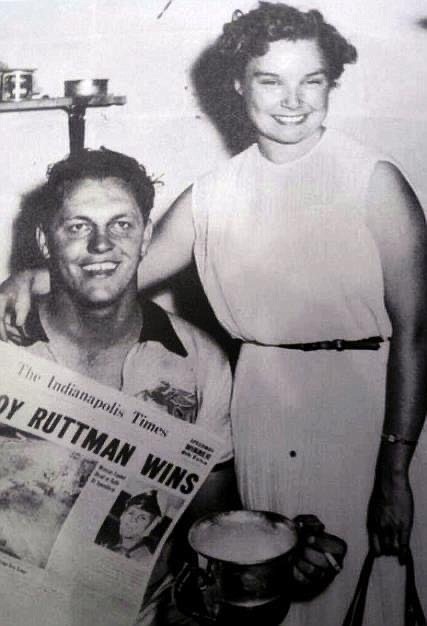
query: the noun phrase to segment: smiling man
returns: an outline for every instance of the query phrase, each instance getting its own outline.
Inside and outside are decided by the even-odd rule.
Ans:
[[[150,243],[152,226],[149,216],[153,204],[154,186],[144,169],[133,159],[117,152],[102,149],[98,151],[85,150],[56,164],[51,168],[38,211],[37,243],[50,275],[52,292],[34,308],[26,328],[28,349],[108,385],[156,404],[175,417],[203,425],[221,435],[227,442],[226,458],[231,458],[231,451],[228,409],[231,382],[227,359],[212,340],[191,325],[148,301],[141,303],[137,288],[137,271]]]
[[[197,424],[222,437],[224,446],[221,464],[211,473],[192,505],[192,517],[214,510],[233,506],[234,488],[229,412],[231,377],[226,357],[211,339],[194,327],[150,302],[141,303],[137,291],[137,270],[149,244],[152,228],[149,216],[154,197],[154,187],[144,168],[131,158],[119,153],[102,150],[85,150],[56,164],[51,168],[38,205],[37,244],[51,276],[51,293],[34,307],[25,330],[26,349],[115,388],[153,403],[174,417]],[[171,551],[169,545],[159,559],[146,596],[145,608],[139,623],[148,626],[156,624],[158,610],[167,624],[184,623],[171,602]]]

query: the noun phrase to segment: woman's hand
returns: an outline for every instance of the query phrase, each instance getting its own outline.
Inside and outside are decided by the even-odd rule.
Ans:
[[[31,308],[32,297],[35,295],[44,295],[49,292],[50,287],[48,271],[44,269],[34,269],[32,270],[26,270],[12,275],[0,285],[0,338],[3,342],[11,339],[19,343],[28,314]]]
[[[300,548],[293,569],[293,577],[294,585],[293,596],[295,600],[307,600],[321,593],[334,579],[341,570],[347,549],[345,541],[336,536],[323,531],[324,525],[313,515],[301,515],[294,519],[300,531]],[[320,526],[316,528],[311,520],[316,520]],[[310,526],[314,532],[310,534]],[[309,526],[305,521],[309,520]]]
[[[411,531],[413,523],[413,513],[414,509],[413,496],[407,472],[403,472],[395,476],[376,477],[368,509],[368,528],[370,544],[377,555],[397,555],[401,564],[405,562],[408,550]]]

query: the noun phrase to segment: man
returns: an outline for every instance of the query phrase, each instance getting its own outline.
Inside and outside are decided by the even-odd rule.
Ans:
[[[98,151],[85,150],[54,165],[40,196],[41,201],[36,209],[38,225],[36,235],[39,250],[48,268],[52,285],[51,293],[32,310],[25,332],[26,349],[126,393],[156,404],[175,417],[201,426],[219,435],[224,441],[221,463],[210,476],[192,505],[189,518],[220,508],[233,506],[233,475],[231,438],[228,412],[231,389],[231,375],[226,357],[204,333],[177,317],[166,313],[154,303],[139,301],[137,290],[137,270],[149,244],[152,228],[149,216],[154,197],[154,185],[137,161],[122,154],[102,149]],[[148,596],[155,594],[156,602],[149,612],[155,614],[159,604],[169,603],[170,582],[169,567],[170,553],[165,549],[152,577]],[[173,608],[169,608],[167,623],[174,623]],[[148,616],[143,624],[152,624]]]
[[[190,519],[217,509],[236,508],[229,415],[228,411],[231,388],[231,377],[226,357],[206,335],[176,316],[166,313],[154,303],[139,301],[137,289],[137,269],[149,246],[152,228],[149,216],[154,196],[153,184],[137,161],[122,154],[102,149],[98,151],[84,150],[54,165],[40,196],[37,218],[38,224],[36,235],[39,250],[49,270],[51,291],[31,312],[25,328],[25,344],[32,353],[52,360],[124,392],[154,403],[175,417],[202,426],[224,438],[224,447],[220,465],[212,472],[191,505]],[[338,568],[331,553],[342,562],[345,550],[342,543],[325,534],[311,541],[302,554],[295,577],[302,584],[313,581],[323,588],[332,580]],[[164,552],[153,574],[140,624],[184,624],[170,601],[170,581],[168,555]]]
[[[156,490],[152,489],[131,497],[127,500],[124,509],[120,515],[118,532],[119,536],[119,540],[113,543],[102,544],[113,551],[122,554],[128,558],[138,561],[142,561],[150,558],[156,547],[161,536],[171,522],[170,518],[162,518],[162,514],[158,500]]]

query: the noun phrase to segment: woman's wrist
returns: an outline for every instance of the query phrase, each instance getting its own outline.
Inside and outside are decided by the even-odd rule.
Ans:
[[[411,446],[416,447],[418,440],[414,438],[410,438],[397,434],[398,433],[383,432],[381,436],[381,441],[391,444],[398,444],[407,446]]]
[[[396,480],[407,479],[410,464],[413,454],[415,446],[410,446],[404,443],[397,441],[392,443],[382,439],[379,451],[376,469],[376,477],[381,480],[386,479],[387,481]]]
[[[409,478],[409,473],[407,468],[399,467],[391,467],[387,468],[377,468],[375,479],[376,483],[381,485],[396,486],[400,486],[408,482]]]

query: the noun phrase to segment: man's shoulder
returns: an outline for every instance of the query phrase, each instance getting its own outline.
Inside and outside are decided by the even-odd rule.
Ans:
[[[166,310],[159,304],[151,300],[143,300],[141,303],[143,318],[143,323],[140,341],[159,341],[167,348],[183,356],[194,353],[201,350],[210,351],[220,355],[225,354],[215,340],[210,337],[206,332],[184,319],[179,315]]]
[[[220,346],[204,331],[174,313],[167,313],[169,321],[187,351],[188,357],[182,361],[187,362],[187,369],[192,371],[197,389],[197,424],[216,434],[224,441],[224,445],[220,462],[228,461],[233,457],[229,411],[232,383],[231,371],[228,358]]]
[[[198,424],[217,434],[227,442],[227,455],[231,454],[231,440],[229,418],[229,406],[231,390],[231,373],[228,360],[222,349],[203,331],[174,313],[167,312],[155,303],[145,301],[142,308],[143,316],[142,330],[140,340],[141,349],[133,350],[125,368],[125,392],[160,405],[172,415],[185,421]]]
[[[205,358],[209,355],[217,359],[227,361],[225,353],[219,345],[208,333],[174,313],[169,312],[165,312],[172,326],[189,354],[201,358]]]

